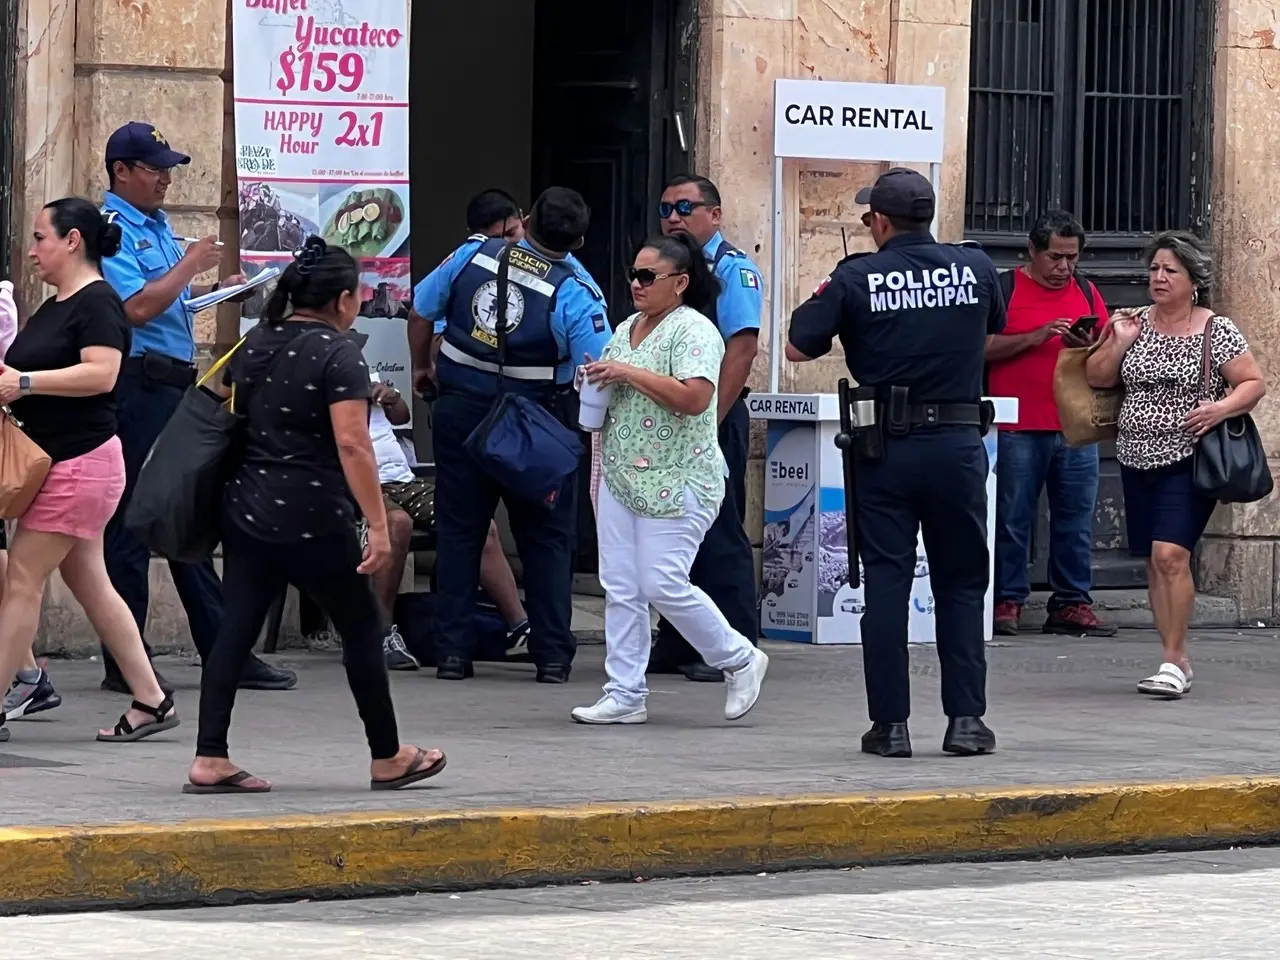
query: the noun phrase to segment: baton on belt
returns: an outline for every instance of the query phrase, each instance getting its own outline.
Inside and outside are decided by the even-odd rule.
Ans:
[[[843,378],[838,381],[838,394],[840,429],[835,438],[835,444],[840,450],[842,456],[848,562],[848,583],[853,588],[859,588],[860,582],[857,543],[856,508],[856,483],[852,403],[852,395],[849,379]]]

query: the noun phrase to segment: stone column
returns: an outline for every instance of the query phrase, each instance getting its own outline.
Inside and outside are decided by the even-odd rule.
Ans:
[[[108,186],[102,153],[109,133],[128,120],[152,122],[176,149],[193,156],[192,165],[177,170],[165,205],[179,235],[219,235],[218,209],[222,203],[224,82],[227,7],[225,3],[123,2],[116,0],[78,0],[75,52],[75,118],[73,190],[97,200]],[[213,312],[197,317],[197,341],[207,345],[215,339]],[[235,262],[229,261],[224,272],[229,273]]]
[[[1276,471],[1275,455],[1280,454],[1280,406],[1274,399],[1277,388],[1274,344],[1280,340],[1280,135],[1273,121],[1280,112],[1280,51],[1277,47],[1273,7],[1236,0],[1221,0],[1213,74],[1212,237],[1216,261],[1215,310],[1234,319],[1246,335],[1273,392],[1253,414]],[[1236,598],[1243,622],[1268,621],[1280,615],[1277,593],[1276,545],[1280,535],[1280,509],[1275,496],[1259,504],[1219,507],[1197,555],[1198,588],[1203,592]]]

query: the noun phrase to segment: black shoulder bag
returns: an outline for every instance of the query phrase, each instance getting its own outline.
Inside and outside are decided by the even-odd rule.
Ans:
[[[1245,413],[1224,420],[1198,439],[1193,456],[1193,483],[1196,490],[1205,496],[1223,503],[1246,503],[1261,500],[1272,492],[1274,484],[1267,462],[1266,453],[1251,414]],[[1215,400],[1210,394],[1213,368],[1212,341],[1215,317],[1209,319],[1203,337],[1203,355],[1196,399]]]

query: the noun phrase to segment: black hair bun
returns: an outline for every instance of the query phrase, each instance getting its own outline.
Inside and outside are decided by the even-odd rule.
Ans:
[[[122,228],[115,221],[114,214],[103,214],[102,223],[98,237],[98,250],[101,257],[108,258],[115,256],[121,248],[123,236]]]

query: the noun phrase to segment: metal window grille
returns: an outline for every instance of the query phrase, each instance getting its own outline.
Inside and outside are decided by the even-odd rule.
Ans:
[[[1197,0],[973,0],[966,221],[966,235],[996,245],[1021,245],[1035,219],[1046,209],[1063,206],[1075,212],[1092,239],[1105,239],[1110,246],[1135,246],[1154,230],[1197,227],[1204,184],[1207,115],[1199,122],[1208,82],[1207,51],[1213,42]]]

